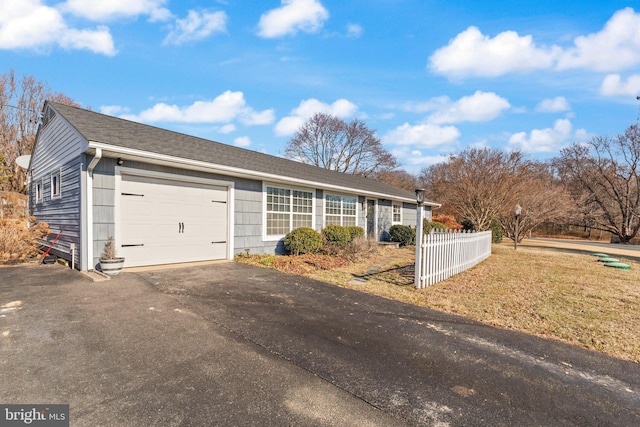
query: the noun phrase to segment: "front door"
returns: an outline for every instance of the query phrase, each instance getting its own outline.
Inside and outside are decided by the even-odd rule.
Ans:
[[[366,220],[367,234],[367,239],[376,239],[375,224],[375,200],[368,199],[367,202]]]

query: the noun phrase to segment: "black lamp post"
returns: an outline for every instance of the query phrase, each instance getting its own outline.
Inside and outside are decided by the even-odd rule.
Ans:
[[[424,199],[425,189],[417,189],[415,190],[416,196],[416,198],[418,206],[420,206],[424,203]]]
[[[517,250],[518,241],[519,237],[519,218],[521,214],[522,210],[522,207],[518,204],[517,204],[514,210],[515,221],[514,250]]]
[[[415,267],[414,284],[416,288],[421,288],[421,273],[422,255],[421,251],[422,237],[423,226],[422,225],[422,206],[424,203],[424,198],[425,190],[421,188],[415,190],[417,206],[416,240],[416,256]]]

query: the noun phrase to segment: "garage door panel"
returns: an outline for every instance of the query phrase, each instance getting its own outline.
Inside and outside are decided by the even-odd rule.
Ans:
[[[121,225],[122,255],[126,258],[125,266],[147,265],[217,259],[227,258],[228,238],[228,208],[227,204],[228,190],[224,187],[131,175],[122,175],[121,186]]]

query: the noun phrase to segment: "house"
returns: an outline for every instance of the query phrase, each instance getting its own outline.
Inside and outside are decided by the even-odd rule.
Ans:
[[[75,265],[82,270],[95,269],[107,238],[113,235],[119,256],[126,257],[125,267],[224,259],[231,259],[238,253],[283,253],[283,237],[293,228],[305,226],[319,230],[330,224],[362,226],[370,238],[384,240],[391,224],[415,225],[417,208],[414,194],[374,180],[327,170],[286,159],[170,131],[53,102],[46,102],[29,167],[30,211],[38,220],[46,222],[54,235],[61,234],[52,252],[68,260],[73,255]],[[426,201],[424,208],[428,218],[435,203]]]

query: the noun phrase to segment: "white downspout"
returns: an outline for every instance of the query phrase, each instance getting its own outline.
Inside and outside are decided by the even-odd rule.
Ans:
[[[89,270],[93,270],[93,245],[94,247],[93,237],[93,172],[102,157],[102,148],[96,148],[95,154],[87,168],[87,181],[86,198],[87,204],[86,208],[87,222],[87,248],[86,252],[87,256],[87,265]]]

